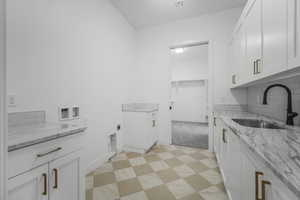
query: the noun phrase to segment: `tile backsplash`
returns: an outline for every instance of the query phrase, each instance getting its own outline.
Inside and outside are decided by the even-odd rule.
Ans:
[[[268,105],[262,105],[263,98],[263,94],[265,90],[268,86],[272,84],[279,83],[287,86],[291,89],[292,93],[293,103],[293,111],[298,113],[300,115],[300,76],[291,78],[277,81],[259,85],[248,87],[248,111],[254,113],[265,115],[276,119],[282,121],[286,122],[287,102],[287,96],[286,91],[282,88],[276,87],[271,89],[268,94]],[[300,126],[300,116],[293,119],[296,125]]]
[[[8,116],[8,126],[17,126],[29,124],[33,124],[44,123],[46,119],[46,112],[44,111],[31,111],[27,112],[21,112],[9,113]]]

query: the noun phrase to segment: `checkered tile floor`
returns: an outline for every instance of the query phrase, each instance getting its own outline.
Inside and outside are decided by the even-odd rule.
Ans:
[[[206,150],[175,146],[165,146],[159,145],[154,147],[152,151],[146,154],[129,153],[125,152],[118,155],[112,160],[86,176],[86,200],[173,200],[177,199],[182,200],[228,200],[227,196],[225,192],[223,182],[214,155]]]

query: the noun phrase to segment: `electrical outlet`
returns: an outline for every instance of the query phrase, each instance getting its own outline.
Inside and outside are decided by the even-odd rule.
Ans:
[[[16,95],[8,95],[7,103],[8,107],[16,107],[17,106],[16,101]]]

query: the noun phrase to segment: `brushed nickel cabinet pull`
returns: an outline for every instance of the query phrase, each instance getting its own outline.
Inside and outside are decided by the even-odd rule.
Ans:
[[[43,157],[45,156],[56,152],[62,150],[62,149],[63,148],[59,147],[46,153],[41,154],[37,154],[37,156],[38,158]]]
[[[261,198],[259,198],[259,177],[265,175],[261,172],[256,172],[255,175],[255,198],[256,196],[255,200],[261,200]]]
[[[156,125],[156,121],[154,120],[152,120],[152,127],[155,127]]]
[[[260,200],[266,200],[266,185],[271,185],[271,182],[263,180],[262,183],[262,199]]]
[[[261,59],[257,59],[256,62],[256,69],[257,67],[256,72],[258,74],[262,73],[261,72],[260,63],[261,65]]]
[[[58,169],[54,168],[56,169],[53,169],[54,177],[54,184],[53,189],[57,189],[58,187]]]
[[[223,129],[222,134],[223,143],[227,143],[225,133],[226,133],[226,129]]]
[[[44,190],[42,194],[42,195],[46,196],[47,194],[47,174],[45,173],[42,174],[44,181],[44,189],[43,187]]]
[[[214,126],[216,126],[216,117],[214,117],[213,122]]]

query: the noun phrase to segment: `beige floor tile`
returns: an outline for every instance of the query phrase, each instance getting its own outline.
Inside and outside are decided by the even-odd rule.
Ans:
[[[183,151],[179,150],[175,150],[170,152],[175,156],[178,156],[185,155],[185,153]]]
[[[178,199],[181,200],[205,200],[199,195],[201,194],[195,193],[190,195],[189,195],[185,197]]]
[[[143,164],[145,165],[134,166],[133,168],[135,172],[136,175],[139,176],[152,173],[153,172],[154,172],[152,168],[151,168],[149,164]]]
[[[155,154],[149,154],[151,155],[148,154],[143,157],[148,161],[146,162],[152,162],[162,160]]]
[[[200,152],[196,152],[189,155],[194,158],[196,160],[201,160],[209,158],[208,157],[204,155]]]
[[[168,164],[164,161],[160,160],[162,161],[157,161],[149,163],[149,164],[154,171],[156,172],[162,170],[168,169],[169,168]]]
[[[218,167],[218,165],[216,161],[217,160],[211,159],[204,159],[199,161],[201,162],[205,165],[210,168],[214,168]]]
[[[132,166],[136,166],[146,164],[146,160],[142,157],[134,157],[136,158],[129,159],[129,161]]]
[[[158,153],[166,152],[167,150],[165,148],[161,147],[154,147],[152,150],[153,152]]]
[[[105,164],[95,170],[93,174],[94,175],[100,174],[108,172],[113,172],[114,168],[113,170],[113,167],[111,163],[105,163]]]
[[[176,158],[184,163],[191,163],[197,161],[195,159],[188,155],[181,155],[183,156],[179,156]]]
[[[196,150],[195,149],[185,148],[187,149],[182,149],[182,151],[186,154],[192,154],[196,152]]]
[[[139,176],[138,179],[142,186],[142,187],[144,190],[152,188],[160,185],[164,183],[162,181],[157,174],[153,173],[152,174],[142,175],[144,176]]]
[[[112,161],[118,161],[123,160],[127,160],[128,158],[126,154],[127,153],[122,153],[118,154],[112,158]]]
[[[112,162],[113,167],[115,170],[120,169],[131,167],[131,165],[128,160],[119,160],[121,161],[116,161]]]
[[[174,167],[179,166],[183,164],[184,164],[184,163],[176,158],[171,158],[173,159],[168,159],[164,161],[171,167]]]
[[[171,192],[176,198],[177,199],[179,199],[192,194],[196,192],[188,183],[181,179],[174,181],[167,184],[166,184],[168,188]]]
[[[92,176],[87,176],[85,180],[86,188],[86,190],[89,190],[93,188],[94,186],[94,177]]]
[[[109,172],[100,174],[94,176],[94,187],[97,187],[105,185],[111,184],[116,182],[115,174],[112,172]]]
[[[190,176],[184,179],[188,184],[189,184],[197,191],[203,190],[208,188],[213,185],[209,182],[204,178],[201,176],[197,174],[196,175]]]
[[[214,186],[213,186],[209,188],[199,192],[199,193],[204,200],[229,200],[226,193],[225,193],[216,187]]]
[[[134,158],[137,157],[141,157],[142,155],[142,154],[134,152],[129,152],[127,153],[126,154],[128,159]]]
[[[142,187],[140,183],[137,179],[138,178],[132,178],[134,179],[130,179],[128,180],[122,181],[118,183],[119,193],[121,197],[125,196],[139,192],[143,191],[142,190]]]
[[[149,200],[175,200],[176,198],[174,196],[168,189],[165,185],[160,185],[162,186],[155,187],[145,191],[146,194]]]
[[[214,185],[222,183],[222,178],[220,174],[214,170],[209,170],[204,172],[198,173],[212,184]]]
[[[121,196],[121,200],[148,200],[148,198],[145,193],[146,192],[141,191],[143,192],[138,192],[133,194],[122,197]]]
[[[158,155],[162,160],[166,160],[169,159],[174,158],[174,155],[169,152],[164,152],[162,153],[158,153]]]
[[[131,179],[136,177],[136,175],[132,167],[128,168],[117,170],[114,172],[116,177],[116,180],[119,182],[124,180]]]
[[[177,175],[183,178],[193,175],[197,174],[191,169],[191,168],[186,165],[182,165],[180,166],[174,167],[174,171],[175,171]]]
[[[203,150],[200,152],[204,155],[205,155],[210,158],[215,158],[215,154],[207,150]]]
[[[200,173],[208,170],[211,169],[207,167],[207,166],[200,162],[194,162],[192,163],[188,163],[187,165],[191,168],[197,173]]]
[[[171,169],[162,170],[158,172],[157,173],[161,180],[165,183],[171,182],[180,178],[173,169],[169,168]]]
[[[119,194],[117,185],[115,184],[109,184],[111,185],[107,185],[100,187],[94,188],[93,191],[93,199],[96,200],[115,200],[119,198]]]
[[[93,189],[86,190],[86,194],[85,192],[86,196],[86,200],[93,200]]]

